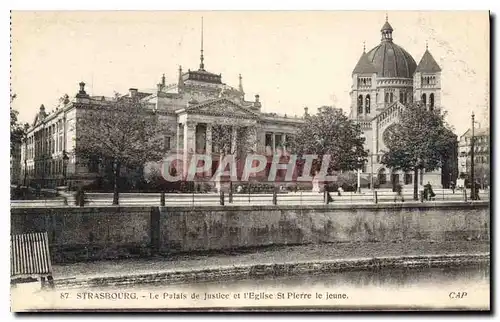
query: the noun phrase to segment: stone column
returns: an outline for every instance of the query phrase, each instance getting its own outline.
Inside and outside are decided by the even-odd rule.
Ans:
[[[196,127],[196,123],[192,121],[186,121],[186,123],[184,126],[184,145],[183,150],[184,148],[183,154],[184,152],[183,165],[183,174],[187,176],[187,172],[191,156],[195,153],[195,143]]]
[[[238,131],[236,125],[233,125],[232,127],[232,131],[231,140],[232,138],[231,147],[231,152],[235,154],[237,153],[237,139]]]
[[[183,144],[183,133],[184,131],[182,123],[178,123],[177,125],[177,129],[176,146],[176,151],[177,153],[181,153],[181,151]]]
[[[206,126],[206,137],[205,135],[206,142],[205,147],[206,145],[206,155],[211,156],[212,154],[212,125],[209,123],[207,123]],[[211,163],[210,168],[205,174],[207,177],[211,177],[212,175],[212,168],[211,170],[212,165]]]
[[[250,148],[256,153],[258,152],[258,143],[259,139],[258,132],[258,128],[255,126],[253,126],[248,128],[248,140],[251,144]]]
[[[212,153],[212,125],[209,123],[207,123],[206,126],[206,145],[205,143],[206,149],[206,153],[207,155],[211,155]]]
[[[272,152],[275,153],[276,151],[276,139],[274,131],[271,135],[272,135]]]

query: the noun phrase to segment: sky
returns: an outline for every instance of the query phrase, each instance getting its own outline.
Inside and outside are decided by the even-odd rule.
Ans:
[[[95,12],[86,11],[42,12],[14,11],[12,17],[11,89],[17,96],[13,103],[21,122],[32,122],[41,104],[49,111],[55,108],[59,98],[65,94],[73,96],[78,92],[78,82],[84,81],[89,94],[112,96],[114,92],[126,93],[129,88],[154,89],[164,72],[168,84],[176,82],[179,64],[185,69],[198,69],[200,56],[201,16],[204,21],[204,44],[205,70],[221,74],[224,83],[236,87],[241,73],[247,101],[259,93],[263,111],[292,115],[302,115],[306,105],[313,114],[321,105],[334,105],[348,112],[350,107],[351,73],[363,50],[363,41],[367,51],[380,44],[380,29],[385,21],[386,11],[188,11]],[[428,48],[442,69],[442,108],[447,111],[447,120],[460,136],[470,125],[470,115],[473,110],[482,126],[487,126],[489,110],[489,19],[487,11],[388,11],[388,19],[394,30],[393,34],[394,42],[408,51],[418,64],[428,43]]]

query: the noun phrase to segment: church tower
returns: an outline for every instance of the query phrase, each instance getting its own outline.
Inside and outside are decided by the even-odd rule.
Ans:
[[[436,108],[441,108],[441,69],[426,46],[426,50],[416,69],[414,76],[414,97],[415,101],[420,101],[425,105],[427,109],[432,110]]]
[[[365,48],[363,48],[363,52],[352,73],[352,86],[350,94],[351,96],[351,119],[371,119],[376,113],[376,105],[377,81],[376,83],[377,69],[370,61],[366,53]]]

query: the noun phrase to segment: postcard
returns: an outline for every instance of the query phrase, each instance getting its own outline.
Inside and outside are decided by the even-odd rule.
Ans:
[[[488,11],[12,11],[11,16],[11,135],[10,222],[11,312],[80,311],[409,311],[490,310],[490,186],[490,16]]]

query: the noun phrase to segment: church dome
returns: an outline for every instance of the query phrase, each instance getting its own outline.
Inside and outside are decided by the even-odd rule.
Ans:
[[[413,57],[405,50],[401,47],[395,44],[392,40],[392,35],[393,29],[387,20],[381,30],[382,36],[382,40],[380,44],[369,51],[367,54],[368,59],[376,69],[378,77],[393,77],[412,78],[417,66],[417,65]]]

